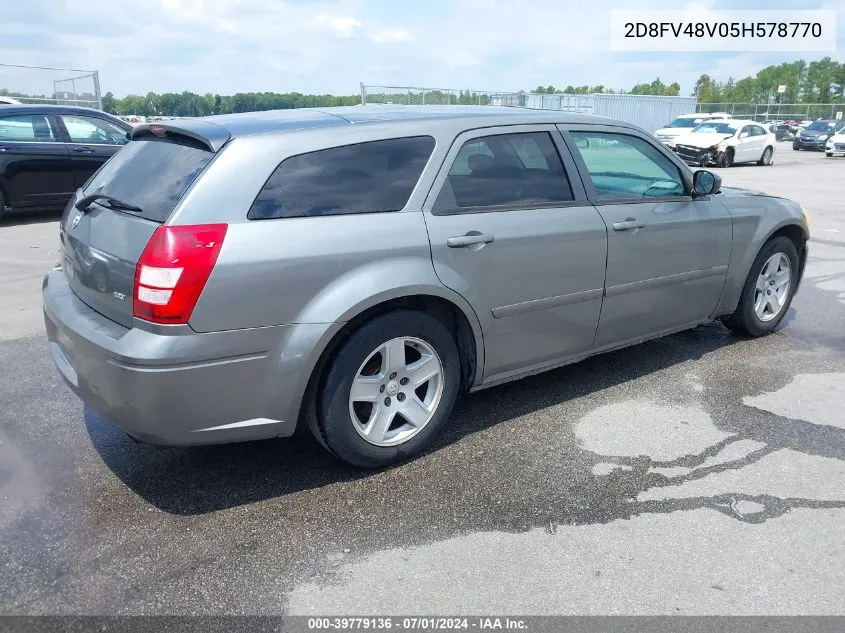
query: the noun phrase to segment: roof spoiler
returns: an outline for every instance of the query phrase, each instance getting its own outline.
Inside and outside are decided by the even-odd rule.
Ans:
[[[198,142],[213,152],[217,152],[232,136],[226,128],[201,119],[180,119],[141,124],[133,128],[129,134],[130,140],[138,140],[148,136],[159,137],[168,135],[183,136]]]

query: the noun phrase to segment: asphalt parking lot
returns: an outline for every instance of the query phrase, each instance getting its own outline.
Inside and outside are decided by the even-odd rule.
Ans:
[[[845,193],[845,159],[826,159],[822,153],[795,152],[781,142],[772,167],[743,166],[721,170],[725,183],[794,198],[811,214],[813,239],[803,285],[778,333],[754,341],[735,337],[717,323],[463,398],[443,439],[419,460],[382,472],[360,472],[333,461],[305,432],[291,439],[212,448],[164,449],[135,444],[82,405],[62,383],[48,355],[40,312],[40,280],[57,258],[57,217],[11,217],[0,221],[0,585],[0,614],[356,614],[845,614]]]

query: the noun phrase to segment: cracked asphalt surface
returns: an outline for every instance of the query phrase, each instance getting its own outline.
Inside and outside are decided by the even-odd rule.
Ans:
[[[164,449],[134,443],[81,404],[64,385],[49,360],[40,312],[40,278],[58,257],[55,217],[8,218],[0,223],[0,574],[1,614],[460,614],[845,614],[845,216],[841,215],[845,161],[779,146],[772,168],[738,167],[722,171],[725,183],[795,198],[811,213],[813,237],[805,280],[779,332],[760,340],[741,339],[716,323],[470,396],[460,401],[446,434],[431,451],[409,463],[381,472],[363,472],[338,464],[303,431],[290,439],[210,448]]]

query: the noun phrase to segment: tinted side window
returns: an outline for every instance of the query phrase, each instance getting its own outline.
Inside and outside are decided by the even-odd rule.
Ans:
[[[248,213],[248,219],[266,219],[399,211],[405,206],[433,150],[436,141],[430,136],[421,136],[369,142],[327,149],[291,157],[283,161],[266,182]]]
[[[0,141],[48,142],[55,142],[56,138],[49,120],[45,115],[15,115],[0,118]]]
[[[101,192],[142,208],[141,217],[158,222],[165,222],[182,196],[214,156],[211,152],[188,143],[161,141],[136,140],[130,143],[120,150],[95,173],[84,186],[84,193]]]
[[[434,210],[447,210],[520,205],[525,206],[546,205],[573,200],[571,188],[560,159],[549,134],[544,132],[495,135],[471,140],[462,146],[451,167],[446,181],[438,196],[434,206]]]
[[[685,185],[678,167],[667,157],[655,147],[641,138],[623,134],[599,132],[572,132],[571,135],[585,163],[599,199],[610,199],[669,197],[686,195]]]

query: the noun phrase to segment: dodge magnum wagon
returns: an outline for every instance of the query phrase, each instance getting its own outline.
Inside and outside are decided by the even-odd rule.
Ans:
[[[362,467],[380,467],[420,452],[447,424],[457,396],[718,319],[748,336],[766,335],[780,324],[800,283],[807,255],[808,221],[800,205],[788,200],[721,186],[720,177],[703,169],[695,173],[651,135],[631,125],[582,115],[490,107],[358,107],[250,113],[140,125],[131,130],[131,140],[76,193],[60,220],[61,260],[43,279],[43,306],[51,356],[64,379],[83,401],[137,440],[164,445],[198,445],[290,436],[298,423],[308,424],[319,442],[341,459]]]

